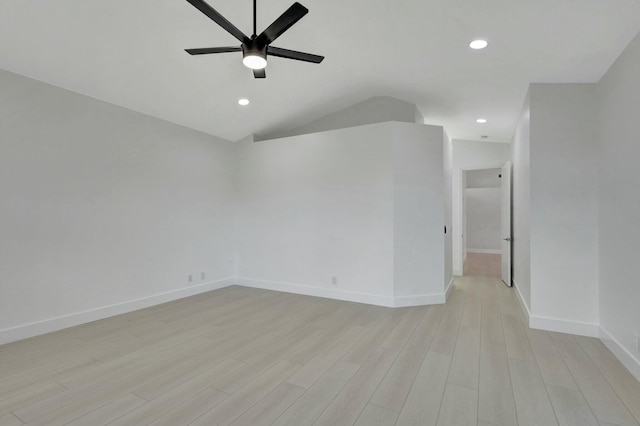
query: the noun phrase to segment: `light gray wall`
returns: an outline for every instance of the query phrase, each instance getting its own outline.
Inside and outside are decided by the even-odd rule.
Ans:
[[[512,208],[512,251],[513,273],[512,279],[528,310],[531,311],[531,274],[530,269],[531,265],[530,254],[530,168],[530,104],[529,95],[527,95],[517,125],[512,144],[513,155]]]
[[[424,119],[415,105],[392,97],[381,96],[368,99],[295,128],[276,131],[263,135],[255,135],[255,140],[259,141],[327,131],[370,124],[393,121],[424,124]]]
[[[232,143],[4,71],[0,71],[0,273],[0,331],[186,288],[205,282],[232,277],[234,273],[233,244],[234,197]],[[195,280],[191,284],[186,281],[190,272]],[[201,281],[200,272],[206,272],[206,278]]]
[[[454,153],[452,141],[444,129],[444,161],[445,207],[444,218],[447,231],[445,235],[445,285],[449,286],[452,282],[454,270],[453,269],[453,234],[454,222],[453,208],[454,190],[453,183],[454,165]]]
[[[7,341],[181,297],[230,283],[238,276],[266,281],[332,288],[332,277],[337,277],[336,289],[391,298],[397,296],[444,296],[444,223],[443,128],[394,122],[361,126],[259,143],[244,141],[236,144],[0,70],[0,189],[4,198],[0,206],[0,340]],[[380,302],[376,297],[362,301]],[[435,298],[418,302],[434,303]]]
[[[637,134],[637,106],[640,102],[640,34],[629,45],[597,85],[557,84],[532,85],[513,141],[514,178],[514,275],[525,302],[531,310],[531,326],[582,334],[599,335],[633,374],[640,379],[640,354],[636,347],[636,336],[640,335],[640,288],[636,284],[640,270],[637,264],[637,242],[640,238],[640,228],[636,225],[640,212],[640,179],[635,170],[640,151]],[[530,267],[531,285],[521,285],[527,282]]]
[[[531,263],[531,313],[542,321],[550,319],[558,323],[593,325],[598,323],[598,190],[598,152],[595,86],[591,84],[531,84],[530,89],[530,189]]]
[[[363,126],[239,145],[237,167],[240,204],[239,223],[239,274],[242,283],[347,298],[354,296],[374,301],[397,296],[444,294],[443,209],[444,198],[442,128],[404,123],[380,123]],[[332,285],[332,277],[337,277],[337,285]]]
[[[405,296],[431,294],[442,294],[446,283],[445,270],[444,234],[445,216],[444,204],[447,197],[444,190],[446,177],[443,168],[443,127],[393,123],[394,141],[394,209],[393,213],[394,227],[394,296]]]
[[[640,335],[640,264],[638,260],[640,233],[640,176],[637,172],[640,149],[638,130],[640,95],[640,36],[636,36],[598,85],[597,92],[600,120],[600,148],[598,152],[600,184],[598,196],[599,204],[599,302],[601,327],[630,354],[635,357],[635,375],[640,378],[640,354],[635,347],[634,335]]]
[[[466,188],[466,197],[467,243],[466,252],[500,252],[501,246],[501,188]]]
[[[305,287],[315,287],[386,296],[393,296],[393,211],[394,195],[393,134],[390,126],[373,125],[240,145],[237,160],[239,201],[239,276],[245,279]],[[333,276],[337,277],[337,286],[332,285]]]

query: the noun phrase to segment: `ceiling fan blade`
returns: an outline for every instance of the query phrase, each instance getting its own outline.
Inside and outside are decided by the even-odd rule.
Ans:
[[[296,2],[278,18],[256,38],[258,45],[264,46],[270,44],[305,15],[308,13],[308,9],[297,2]]]
[[[267,49],[267,53],[269,56],[273,56],[302,61],[314,63],[321,63],[325,57],[321,56],[307,53],[286,49],[269,46]]]
[[[185,51],[191,55],[197,55],[208,54],[221,53],[241,51],[243,49],[239,47],[217,47],[205,48],[185,49]]]
[[[262,69],[254,69],[253,72],[255,78],[266,78],[266,73],[264,68]]]
[[[191,4],[215,22],[232,35],[237,39],[242,42],[249,40],[247,36],[219,13],[203,0],[186,0]]]

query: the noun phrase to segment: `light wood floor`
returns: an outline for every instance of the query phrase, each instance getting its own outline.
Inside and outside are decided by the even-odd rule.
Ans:
[[[459,277],[447,305],[394,309],[238,287],[232,287],[0,347],[0,425],[219,425],[446,425],[637,425],[640,418],[640,385],[597,339],[527,329],[513,292],[493,277]]]
[[[478,276],[501,277],[501,254],[477,253],[468,252],[463,267],[463,274],[466,276]]]

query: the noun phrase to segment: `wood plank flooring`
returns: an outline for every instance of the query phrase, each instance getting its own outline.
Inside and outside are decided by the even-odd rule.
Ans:
[[[463,267],[463,274],[466,276],[482,276],[501,277],[501,254],[477,253],[468,252]]]
[[[0,426],[43,425],[99,426],[178,425],[405,425],[506,425],[640,425],[640,385],[598,339],[528,329],[514,293],[493,276],[466,276],[457,278],[447,305],[393,309],[241,287],[231,287],[14,343],[0,346]]]

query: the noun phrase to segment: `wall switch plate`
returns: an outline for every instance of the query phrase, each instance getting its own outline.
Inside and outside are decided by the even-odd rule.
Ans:
[[[193,278],[192,274],[189,274],[188,277],[188,281],[190,284],[193,280]]]
[[[206,273],[204,272],[202,272],[200,277],[202,281],[203,280],[206,278]]]
[[[337,285],[337,278],[338,277],[334,276],[332,278],[332,285],[335,286]]]

